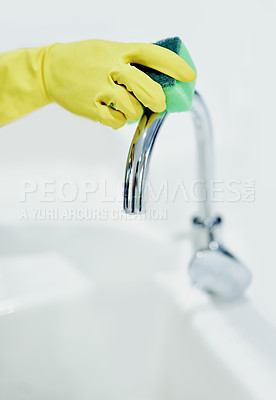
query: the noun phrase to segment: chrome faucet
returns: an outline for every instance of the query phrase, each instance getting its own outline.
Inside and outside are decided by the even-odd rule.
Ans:
[[[201,96],[195,91],[191,111],[195,128],[197,148],[198,168],[198,175],[201,186],[201,193],[204,197],[204,201],[199,202],[200,206],[199,215],[193,219],[194,226],[198,228],[198,240],[201,236],[201,242],[195,243],[196,249],[195,254],[189,266],[190,275],[193,283],[207,292],[227,300],[234,300],[242,297],[251,280],[251,272],[217,241],[215,233],[216,227],[222,224],[222,218],[214,213],[211,192],[211,186],[214,174],[214,154],[212,126],[207,108]],[[124,188],[124,211],[129,214],[140,214],[146,212],[145,197],[145,191],[147,187],[147,180],[152,152],[158,134],[169,113],[159,118],[147,108],[138,125],[130,147],[126,166]]]

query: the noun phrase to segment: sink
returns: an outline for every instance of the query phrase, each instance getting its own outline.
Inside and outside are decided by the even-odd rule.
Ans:
[[[39,400],[207,400],[266,400],[276,398],[276,339],[275,330],[256,309],[250,298],[234,303],[223,303],[201,292],[189,283],[187,267],[192,251],[187,240],[171,240],[145,224],[141,230],[131,224],[95,224],[88,226],[61,224],[54,225],[2,226],[0,249],[0,400],[34,399]]]

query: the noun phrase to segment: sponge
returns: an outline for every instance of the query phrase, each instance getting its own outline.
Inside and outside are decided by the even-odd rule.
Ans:
[[[162,117],[166,111],[170,113],[176,112],[189,111],[191,108],[196,82],[181,82],[165,74],[142,65],[132,64],[148,75],[148,76],[161,85],[166,97],[166,109],[164,112],[160,113],[158,117]],[[193,61],[185,46],[179,37],[172,37],[153,43],[159,46],[164,47],[174,52],[184,59],[192,69],[196,72],[196,69]]]

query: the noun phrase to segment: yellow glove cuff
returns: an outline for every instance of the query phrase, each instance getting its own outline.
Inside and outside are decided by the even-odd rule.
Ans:
[[[38,47],[40,48],[22,49],[16,50],[0,54],[0,126],[4,125],[26,114],[51,102],[46,92],[43,77],[43,61],[47,47]]]

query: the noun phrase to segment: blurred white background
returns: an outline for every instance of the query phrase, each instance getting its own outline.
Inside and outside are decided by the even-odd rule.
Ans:
[[[198,70],[197,90],[203,95],[209,107],[215,132],[217,178],[222,180],[255,181],[255,201],[219,202],[218,207],[225,220],[224,231],[224,243],[254,272],[254,280],[248,292],[267,318],[276,325],[275,294],[276,273],[274,248],[276,191],[273,175],[275,168],[275,93],[276,75],[275,37],[276,33],[275,10],[276,2],[272,0],[241,0],[223,1],[215,0],[171,1],[167,3],[144,1],[95,1],[81,0],[74,2],[51,0],[44,2],[32,0],[18,1],[11,0],[2,5],[0,16],[0,51],[44,45],[59,41],[73,41],[91,38],[99,38],[118,41],[154,42],[167,37],[180,36],[191,53]],[[30,196],[24,204],[20,200],[20,186],[25,180],[61,182],[70,179],[78,182],[85,180],[106,180],[111,191],[121,188],[127,154],[136,125],[125,126],[119,132],[73,115],[56,105],[52,104],[6,126],[1,128],[0,163],[0,224],[24,224],[20,219],[23,208],[48,207],[61,208],[69,205],[59,201],[40,203],[38,196]],[[151,181],[157,183],[167,179],[172,188],[182,179],[189,188],[195,177],[195,163],[194,140],[189,113],[185,115],[173,115],[167,122],[156,146],[151,168]],[[167,220],[148,222],[169,235],[189,232],[191,215],[195,212],[196,205],[178,196],[174,202],[167,203],[163,198],[154,206],[168,209]],[[120,201],[102,203],[102,195],[97,193],[84,204],[78,199],[70,203],[69,207],[123,209]],[[33,220],[29,223],[47,223]],[[130,222],[134,226],[140,222]]]

